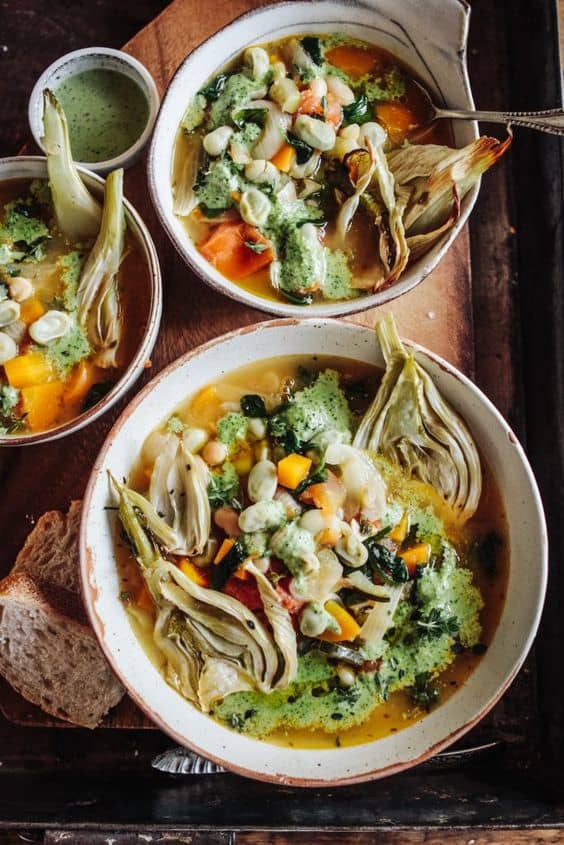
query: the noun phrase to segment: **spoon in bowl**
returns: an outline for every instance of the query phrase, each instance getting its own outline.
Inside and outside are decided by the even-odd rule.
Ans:
[[[439,108],[434,104],[426,90],[414,80],[417,87],[425,101],[427,112],[425,126],[437,119],[451,119],[474,120],[524,127],[560,136],[564,136],[564,109],[556,109],[528,112],[467,110]]]

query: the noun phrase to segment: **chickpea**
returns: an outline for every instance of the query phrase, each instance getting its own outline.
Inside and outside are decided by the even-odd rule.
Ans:
[[[211,466],[216,466],[224,462],[228,453],[227,447],[222,443],[216,440],[209,440],[202,449],[202,457],[207,464]]]

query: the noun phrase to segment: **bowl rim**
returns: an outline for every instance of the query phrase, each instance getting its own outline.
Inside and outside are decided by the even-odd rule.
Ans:
[[[43,90],[49,80],[58,69],[68,67],[65,78],[74,74],[73,67],[78,67],[87,58],[106,57],[115,68],[116,72],[122,72],[119,68],[120,64],[128,65],[134,72],[138,85],[146,96],[149,110],[145,127],[135,142],[117,156],[97,162],[76,162],[76,164],[95,173],[104,174],[111,170],[122,167],[127,168],[133,164],[149,141],[159,112],[160,98],[154,78],[144,64],[135,57],[123,51],[112,48],[92,46],[75,50],[64,54],[51,63],[41,74],[34,85],[28,101],[28,121],[35,143],[44,152],[46,151],[42,142],[42,109],[41,105]]]
[[[532,505],[534,509],[541,544],[539,550],[540,586],[533,622],[526,634],[511,671],[497,690],[472,718],[425,750],[417,758],[393,763],[383,768],[341,778],[303,778],[275,773],[258,772],[200,748],[196,741],[189,740],[167,724],[123,677],[104,635],[104,622],[98,614],[95,604],[98,589],[90,583],[90,572],[94,565],[92,552],[87,543],[88,524],[92,497],[99,480],[107,454],[120,430],[155,387],[174,372],[202,354],[222,343],[250,333],[283,327],[293,328],[305,324],[323,329],[333,326],[345,327],[357,333],[372,333],[373,329],[356,323],[324,318],[307,318],[300,320],[288,317],[265,321],[236,329],[208,341],[185,353],[162,370],[136,394],[109,431],[93,466],[84,495],[79,535],[80,574],[83,598],[89,619],[101,647],[112,669],[142,712],[164,732],[180,745],[239,775],[261,781],[280,785],[312,788],[346,786],[380,779],[414,767],[440,752],[468,732],[495,706],[518,674],[531,648],[539,626],[545,599],[548,575],[548,541],[546,520],[537,483],[524,450],[508,423],[487,396],[466,376],[446,360],[421,345],[411,341],[404,341],[409,348],[425,357],[456,380],[492,414],[515,448],[516,458],[522,465],[530,485]]]
[[[139,232],[139,242],[146,252],[150,283],[150,301],[146,323],[146,328],[140,344],[126,369],[110,391],[92,408],[76,417],[52,429],[42,432],[18,435],[0,435],[0,447],[17,447],[54,441],[71,434],[94,422],[115,404],[131,387],[144,369],[145,362],[151,354],[157,338],[162,314],[162,280],[159,259],[153,239],[140,214],[128,199],[124,197],[125,216],[133,221]],[[46,160],[45,156],[12,156],[0,158],[0,166],[35,164],[43,168],[47,177]],[[102,176],[89,170],[81,165],[77,165],[78,171],[103,189],[105,180]],[[8,176],[0,180],[3,182],[15,177]]]
[[[278,3],[265,5],[244,12],[204,39],[196,48],[186,55],[168,83],[155,124],[147,158],[147,178],[151,200],[160,222],[175,250],[195,275],[215,291],[247,306],[278,317],[317,318],[336,318],[354,314],[388,303],[410,291],[424,281],[438,265],[461,232],[473,209],[480,189],[481,179],[470,189],[464,198],[459,218],[453,227],[438,244],[437,252],[430,259],[427,254],[420,259],[421,266],[414,278],[402,279],[374,293],[354,299],[303,306],[271,300],[248,291],[218,272],[204,259],[190,252],[185,242],[178,238],[171,222],[171,217],[161,201],[156,172],[157,160],[162,154],[161,147],[165,147],[165,135],[161,141],[160,134],[165,112],[175,90],[181,88],[184,75],[189,67],[197,63],[199,55],[220,35],[239,23],[257,16],[265,15],[281,7],[305,10],[312,7],[310,0],[283,0]],[[451,0],[459,9],[461,24],[456,52],[467,108],[475,108],[467,64],[467,42],[471,9],[466,0]],[[478,123],[474,120],[471,124],[474,138],[479,136]],[[346,7],[351,5],[343,0],[331,0],[334,4]],[[367,7],[363,1],[352,5]]]

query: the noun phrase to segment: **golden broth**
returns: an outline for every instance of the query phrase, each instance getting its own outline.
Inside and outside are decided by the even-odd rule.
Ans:
[[[151,295],[149,267],[139,244],[128,229],[125,236],[124,255],[118,274],[119,298],[123,331],[118,352],[118,364],[116,368],[106,369],[90,366],[86,377],[81,381],[80,363],[76,364],[64,378],[54,373],[46,379],[46,383],[62,382],[62,394],[53,393],[53,406],[40,414],[49,424],[36,430],[48,430],[71,420],[83,413],[84,389],[100,383],[115,384],[126,370],[140,345],[146,328]],[[57,258],[69,250],[69,244],[59,235],[55,234],[45,242],[45,256],[38,262],[22,262],[18,268],[18,274],[30,280],[34,287],[33,297],[21,304],[23,320],[29,325],[57,302],[63,294],[63,283],[60,269],[56,265]],[[31,179],[11,179],[0,183],[0,221],[3,216],[4,206],[10,202],[28,195]],[[24,355],[31,350],[33,343],[27,331],[19,345],[18,355]],[[0,364],[0,385],[5,372]],[[36,311],[35,316],[28,305],[31,301]],[[0,276],[0,282],[10,281]],[[30,427],[21,429],[25,434]]]
[[[266,395],[278,393],[281,385],[290,385],[297,375],[300,365],[316,372],[330,367],[340,372],[345,382],[361,382],[366,387],[365,396],[354,404],[353,411],[363,414],[379,386],[382,374],[377,367],[349,359],[326,356],[282,356],[233,370],[180,404],[175,412],[188,426],[202,427],[213,433],[216,421],[228,411],[230,403],[238,402],[240,397],[250,392]],[[498,551],[496,576],[492,578],[476,566],[473,582],[481,591],[485,603],[480,615],[482,628],[481,643],[487,646],[491,643],[503,609],[509,570],[508,531],[501,494],[488,466],[482,458],[483,488],[479,507],[472,519],[461,528],[452,522],[452,513],[437,495],[432,503],[440,517],[444,520],[450,537],[460,551],[465,551],[473,542],[494,531],[503,541]],[[269,742],[291,747],[323,749],[361,744],[396,732],[424,718],[425,711],[413,704],[408,692],[401,690],[391,694],[388,700],[373,711],[362,724],[335,734],[317,730],[276,730],[265,739]],[[116,558],[123,597],[130,609],[133,628],[150,658],[159,669],[164,661],[152,642],[152,622],[154,615],[145,590],[138,566],[120,535],[116,532]],[[481,659],[479,654],[464,652],[439,676],[440,704],[451,697],[465,682]],[[129,476],[129,484],[140,492],[146,491],[152,467],[140,459]],[[393,482],[388,486],[393,495]]]
[[[388,123],[378,111],[380,106],[374,106],[374,118],[387,125],[390,150],[399,147],[408,139],[412,143],[420,143],[453,146],[453,136],[449,121],[436,121],[428,124],[428,106],[424,96],[415,81],[422,84],[413,70],[406,64],[384,49],[352,38],[346,38],[344,44],[363,49],[362,53],[371,59],[370,74],[378,77],[394,66],[400,68],[406,80],[405,94],[397,101],[410,111],[415,120],[410,129],[394,124],[393,118],[388,117]],[[383,281],[383,268],[378,255],[378,237],[371,219],[361,206],[347,235],[346,249],[350,255],[355,287],[359,294],[371,291]],[[274,302],[287,302],[286,298],[272,287],[268,266],[241,278],[228,273],[224,273],[230,280],[248,292]],[[198,208],[187,217],[181,218],[189,238],[199,247],[205,243],[217,226],[217,222],[204,220]],[[171,183],[176,184],[181,177],[182,165],[188,151],[188,144],[185,132],[180,126],[177,133]],[[328,207],[326,202],[322,207],[327,214],[328,223],[324,228],[323,244],[329,248],[340,249],[342,245],[334,230],[334,221],[337,211],[336,207]],[[277,60],[290,38],[260,45],[268,52],[272,63]],[[239,69],[241,62],[240,57],[219,71],[231,73]],[[227,213],[236,219],[240,216],[235,212]],[[359,75],[350,74],[353,79]]]

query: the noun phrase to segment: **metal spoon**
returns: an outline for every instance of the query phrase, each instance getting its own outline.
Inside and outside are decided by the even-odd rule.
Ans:
[[[556,109],[528,112],[467,110],[439,108],[432,101],[428,93],[422,86],[415,82],[425,100],[428,111],[428,116],[425,123],[430,123],[437,119],[452,119],[475,120],[493,123],[510,124],[516,126],[521,126],[560,136],[564,136],[564,109]]]

